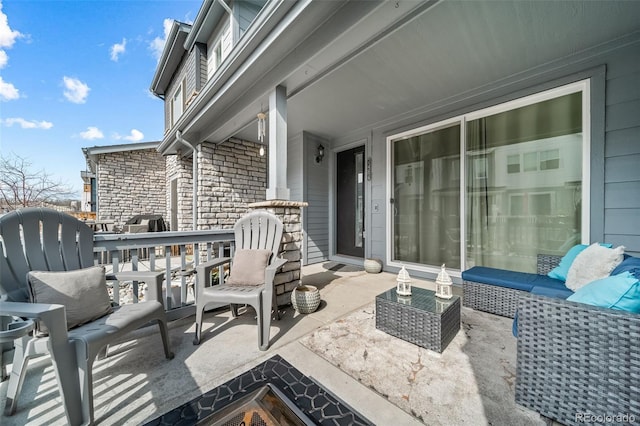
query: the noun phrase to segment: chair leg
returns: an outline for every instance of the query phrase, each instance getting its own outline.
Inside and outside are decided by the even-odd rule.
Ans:
[[[258,305],[256,310],[257,314],[258,322],[259,349],[262,351],[266,351],[269,346],[269,341],[271,318],[271,307],[264,301],[262,295],[258,301]]]
[[[199,345],[201,340],[202,332],[202,323],[204,310],[204,306],[196,306],[196,311],[195,330],[195,334],[193,342],[194,345]]]
[[[107,344],[101,349],[97,356],[98,359],[101,360],[106,359],[108,355],[108,353],[109,345]]]
[[[277,295],[275,291],[273,291],[272,296],[272,307],[275,312],[275,318],[276,320],[280,320],[280,313],[278,308],[277,299]]]
[[[30,336],[25,336],[15,341],[13,363],[8,386],[4,413],[7,417],[15,414],[17,407],[17,403],[19,395],[23,386],[29,359],[33,356],[34,348],[34,343]]]
[[[76,351],[78,374],[80,385],[80,391],[83,417],[84,421],[88,420],[88,424],[92,425],[94,421],[93,390],[92,369],[94,358],[97,354],[96,353],[90,354],[84,341],[78,340],[76,343]]]
[[[168,332],[168,327],[165,321],[159,318],[158,323],[163,344],[166,359],[173,359],[175,355],[171,352],[170,347]]]
[[[230,310],[233,318],[239,317],[238,316],[238,306],[240,305],[234,304],[230,304]]]

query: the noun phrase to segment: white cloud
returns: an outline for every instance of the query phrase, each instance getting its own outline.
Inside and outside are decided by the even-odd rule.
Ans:
[[[90,90],[87,84],[84,83],[78,79],[65,76],[63,78],[63,83],[65,88],[64,95],[66,99],[73,103],[81,104],[86,102],[86,99]]]
[[[10,127],[16,124],[20,126],[24,129],[43,129],[47,130],[53,127],[53,123],[45,121],[26,120],[22,118],[16,117],[14,118],[7,118],[3,121],[6,127]]]
[[[16,30],[12,30],[9,26],[7,17],[2,11],[2,4],[0,1],[0,48],[11,48],[13,45],[16,39],[23,36],[20,32]]]
[[[123,37],[122,43],[117,43],[112,46],[110,52],[110,56],[112,61],[117,62],[121,54],[125,53],[127,40]]]
[[[13,84],[5,82],[0,75],[0,101],[5,101],[18,99],[20,96],[19,91]]]
[[[164,34],[164,38],[157,37],[152,40],[149,45],[149,48],[152,52],[154,57],[158,60],[162,54],[167,38],[170,32],[174,22],[174,20],[169,18],[165,18],[163,22]]]
[[[16,39],[24,36],[19,31],[11,29],[9,25],[7,15],[2,12],[2,4],[0,0],[0,69],[4,68],[8,61],[8,56],[4,49],[12,47]],[[4,101],[18,99],[19,97],[19,91],[13,84],[5,82],[0,76],[0,100]]]
[[[104,136],[103,132],[96,127],[90,126],[92,127],[88,127],[86,131],[80,133],[80,137],[87,140],[101,139],[105,137]]]
[[[144,134],[140,131],[136,129],[132,129],[130,135],[123,138],[126,140],[130,141],[134,141],[134,142],[142,140],[144,138]]]
[[[144,138],[144,134],[140,131],[136,129],[132,129],[129,135],[124,136],[117,133],[113,134],[113,138],[117,140],[125,140],[133,142],[137,142],[142,140]]]

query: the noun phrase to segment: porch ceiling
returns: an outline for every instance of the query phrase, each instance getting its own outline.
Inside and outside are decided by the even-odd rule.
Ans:
[[[365,129],[374,129],[389,123],[401,115],[463,99],[466,95],[505,79],[517,78],[519,73],[564,59],[573,54],[610,42],[624,43],[623,37],[640,31],[640,1],[463,1],[443,0],[430,7],[426,6],[409,17],[396,17],[400,24],[397,28],[358,42],[361,48],[338,54],[345,44],[363,35],[357,27],[374,23],[377,15],[389,11],[383,6],[347,30],[299,67],[281,76],[281,83],[288,88],[288,133],[293,136],[304,130],[332,139]],[[268,102],[266,95],[253,99],[227,123],[252,123],[245,127],[220,124],[216,129],[200,134],[207,140],[218,142],[232,136],[256,141],[255,115],[261,103],[266,106]],[[309,33],[307,42],[320,37],[325,25]]]

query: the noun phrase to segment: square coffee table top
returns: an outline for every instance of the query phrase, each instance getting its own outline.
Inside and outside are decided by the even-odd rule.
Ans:
[[[454,296],[450,299],[444,299],[436,297],[434,291],[425,289],[418,287],[412,287],[412,296],[401,296],[397,294],[395,287],[394,287],[375,297],[387,301],[409,306],[419,310],[435,314],[441,314],[459,298],[459,296]]]

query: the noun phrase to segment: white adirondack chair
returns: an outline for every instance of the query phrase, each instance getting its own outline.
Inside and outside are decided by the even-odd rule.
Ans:
[[[224,276],[220,276],[220,285],[211,285],[211,271],[215,268],[231,263],[231,274],[233,278],[233,257],[228,257],[216,259],[202,264],[197,267],[196,324],[194,344],[197,345],[201,342],[203,313],[207,306],[213,304],[229,303],[235,317],[237,313],[237,305],[248,304],[255,309],[257,317],[259,349],[264,351],[268,349],[272,309],[275,309],[277,318],[279,318],[273,281],[277,270],[286,263],[286,259],[278,258],[277,255],[282,238],[283,224],[275,215],[265,211],[254,211],[244,216],[236,222],[234,227],[235,235],[235,249],[264,250],[271,250],[271,254],[268,264],[264,270],[264,284],[249,286],[224,284]]]

